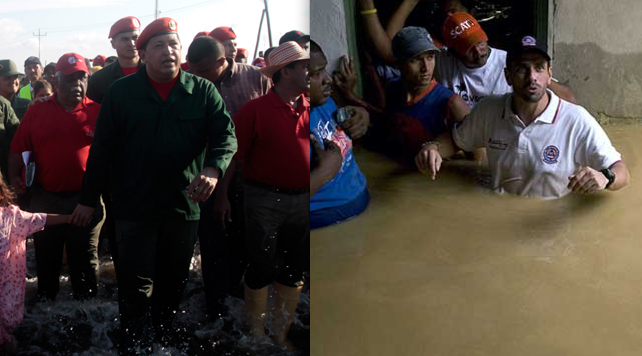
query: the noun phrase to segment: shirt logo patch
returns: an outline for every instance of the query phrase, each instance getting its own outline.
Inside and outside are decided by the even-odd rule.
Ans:
[[[554,164],[558,163],[559,154],[560,154],[559,148],[553,145],[549,145],[544,149],[543,154],[543,161],[548,164]]]

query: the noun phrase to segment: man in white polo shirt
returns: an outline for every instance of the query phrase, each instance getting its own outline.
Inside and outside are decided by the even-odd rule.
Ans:
[[[507,81],[513,88],[513,93],[488,98],[479,103],[461,125],[439,137],[436,141],[427,142],[416,157],[416,163],[420,171],[427,171],[434,180],[441,165],[442,157],[448,157],[454,153],[456,147],[466,150],[483,147],[487,149],[494,190],[532,197],[550,199],[562,197],[572,192],[581,193],[594,193],[603,189],[618,190],[629,183],[629,173],[620,155],[612,145],[607,135],[593,117],[583,108],[563,100],[547,89],[552,77],[550,62],[545,46],[541,45],[531,36],[525,36],[508,51],[505,73]]]

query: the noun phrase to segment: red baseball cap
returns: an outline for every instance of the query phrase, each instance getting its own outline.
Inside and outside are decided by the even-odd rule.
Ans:
[[[214,38],[221,42],[232,39],[236,39],[237,37],[235,33],[231,27],[226,27],[222,26],[224,27],[218,27],[213,30],[209,33],[209,36]]]
[[[100,65],[104,66],[105,64],[106,57],[102,55],[98,55],[92,60],[91,61],[93,62]]]
[[[112,25],[108,38],[112,38],[116,35],[120,33],[125,32],[132,31],[140,28],[141,24],[139,20],[136,17],[131,16],[125,17],[119,20]]]
[[[252,63],[253,66],[256,66],[261,68],[266,66],[265,60],[263,58],[259,57],[257,57]]]
[[[241,58],[248,58],[248,53],[247,49],[241,48],[237,48],[237,52],[236,57]]]
[[[57,63],[55,68],[56,72],[61,71],[65,75],[69,75],[75,73],[79,71],[83,71],[89,75],[90,73],[87,67],[84,57],[76,53],[67,53],[60,57]]]
[[[136,42],[136,47],[138,51],[152,38],[161,35],[169,34],[173,33],[177,34],[177,23],[174,19],[167,17],[163,17],[155,20],[148,25],[142,32],[138,38]]]

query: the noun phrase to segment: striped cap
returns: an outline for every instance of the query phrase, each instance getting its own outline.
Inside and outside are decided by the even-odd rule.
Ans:
[[[269,66],[260,69],[261,73],[268,77],[272,78],[272,75],[290,63],[301,60],[310,59],[309,54],[297,43],[293,41],[289,41],[282,44],[270,53],[268,59]]]

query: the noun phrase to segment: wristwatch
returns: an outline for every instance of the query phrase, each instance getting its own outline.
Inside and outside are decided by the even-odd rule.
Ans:
[[[615,180],[616,176],[615,175],[609,168],[605,168],[600,171],[608,180],[608,182],[604,189],[608,189],[612,184]]]

